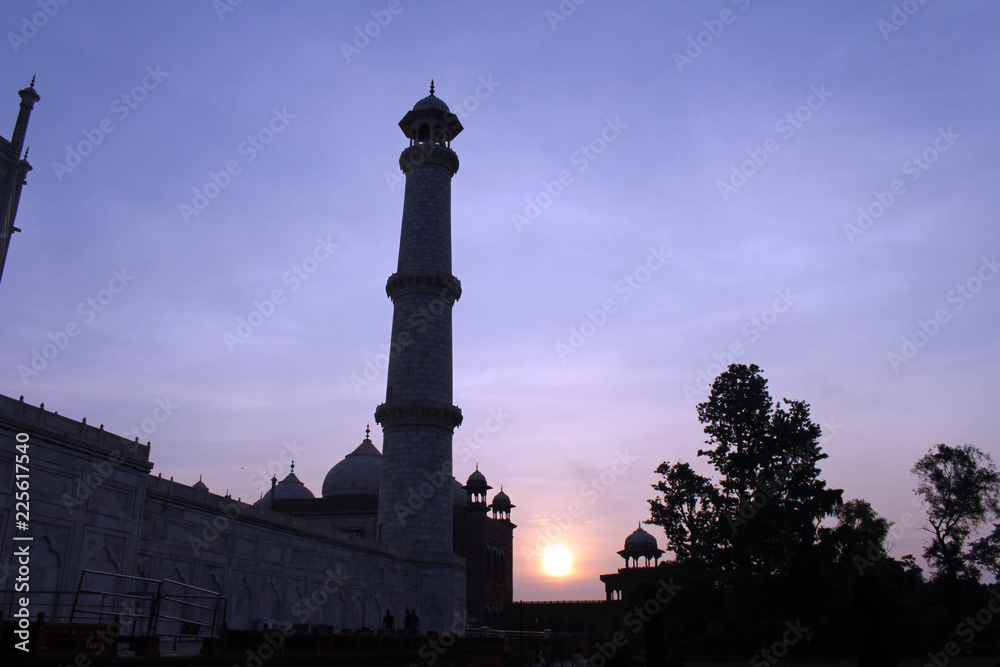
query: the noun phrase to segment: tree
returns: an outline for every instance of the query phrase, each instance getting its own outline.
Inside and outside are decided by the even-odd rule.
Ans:
[[[688,463],[677,463],[671,466],[665,461],[655,471],[664,478],[652,487],[663,495],[659,498],[650,501],[652,519],[648,522],[663,527],[666,533],[669,546],[679,560],[695,559],[708,564],[713,564],[714,549],[710,547],[716,543],[718,493],[710,480],[694,472]]]
[[[973,543],[970,552],[971,559],[975,564],[984,569],[991,574],[998,580],[1000,580],[1000,523],[997,523],[990,534]]]
[[[915,492],[924,499],[932,538],[924,553],[936,576],[953,585],[961,579],[978,580],[978,572],[964,551],[965,543],[971,533],[988,520],[1000,514],[1000,476],[989,455],[968,444],[957,447],[939,443],[913,465],[911,472],[917,476],[918,482]],[[979,550],[986,554],[985,546]]]
[[[828,488],[819,476],[818,462],[826,457],[817,446],[822,429],[810,420],[808,403],[786,399],[773,404],[767,390],[767,381],[757,366],[733,364],[714,381],[709,400],[697,406],[700,421],[705,425],[708,448],[697,452],[709,460],[719,475],[718,483],[694,473],[686,463],[670,466],[665,462],[656,470],[664,479],[652,487],[663,495],[650,501],[652,524],[663,526],[668,536],[668,546],[680,560],[695,557],[729,570],[763,574],[786,572],[816,541],[819,522],[840,504],[842,491]]]
[[[887,556],[885,544],[892,522],[878,515],[867,501],[860,499],[851,499],[835,509],[834,513],[838,519],[838,524],[833,528],[821,529],[821,533],[836,552],[838,561],[845,570],[864,574],[867,569]]]

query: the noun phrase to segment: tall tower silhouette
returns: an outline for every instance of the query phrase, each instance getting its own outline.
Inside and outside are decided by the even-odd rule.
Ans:
[[[452,431],[463,421],[460,409],[453,404],[452,349],[452,306],[462,293],[459,281],[451,274],[451,180],[459,166],[458,156],[450,149],[450,141],[463,130],[460,121],[433,92],[433,81],[430,95],[417,102],[398,124],[411,143],[401,154],[399,163],[406,179],[397,272],[389,277],[385,290],[394,306],[385,403],[378,406],[374,416],[383,429],[383,457],[379,512],[379,538],[391,546],[452,553]]]
[[[463,130],[461,122],[435,94],[432,80],[430,95],[417,102],[398,124],[411,143],[400,155],[399,165],[406,178],[397,271],[387,280],[386,291],[394,306],[385,402],[375,409],[375,419],[383,428],[383,449],[377,538],[417,565],[417,594],[427,614],[440,615],[443,622],[459,612],[464,619],[465,590],[463,561],[453,552],[452,432],[463,421],[460,409],[453,404],[452,307],[461,295],[461,284],[451,273],[451,180],[459,167],[458,157],[450,148],[450,141]]]
[[[0,278],[2,275],[10,242],[13,232],[21,231],[14,225],[22,187],[26,182],[26,174],[33,169],[27,160],[27,151],[22,155],[21,151],[23,147],[30,114],[34,105],[40,98],[34,88],[34,76],[29,86],[19,91],[21,100],[20,107],[14,130],[9,141],[0,136]]]

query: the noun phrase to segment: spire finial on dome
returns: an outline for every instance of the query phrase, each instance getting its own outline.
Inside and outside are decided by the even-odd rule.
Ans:
[[[201,473],[199,476],[199,480],[200,482],[203,481],[203,476]]]
[[[366,439],[369,439],[370,431],[370,424],[366,425]]]
[[[33,88],[35,83],[35,76],[34,73],[31,81],[29,85],[30,88]]]
[[[434,82],[432,78],[430,86],[430,95],[434,95]]]
[[[294,473],[294,468],[295,464],[294,463],[294,459],[291,460],[290,468],[290,472],[293,473]]]

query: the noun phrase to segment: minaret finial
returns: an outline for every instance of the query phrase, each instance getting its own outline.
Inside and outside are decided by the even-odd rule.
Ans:
[[[432,78],[430,86],[430,95],[434,96],[434,82]]]
[[[30,149],[30,145],[29,147],[26,147],[23,159],[26,160],[28,156],[28,153]]]
[[[34,73],[30,84],[29,87],[32,88],[34,87],[35,80],[35,76]]]
[[[294,471],[294,467],[295,465],[294,463],[294,459],[291,460],[290,469],[290,471],[293,475]]]
[[[366,425],[366,439],[369,439],[370,431],[370,424]]]

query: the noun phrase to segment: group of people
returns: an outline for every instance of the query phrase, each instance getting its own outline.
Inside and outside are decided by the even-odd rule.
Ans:
[[[405,609],[404,624],[404,629],[407,634],[417,634],[419,630],[419,623],[420,619],[415,610]],[[387,609],[381,627],[382,630],[395,630],[395,620],[390,609]]]

